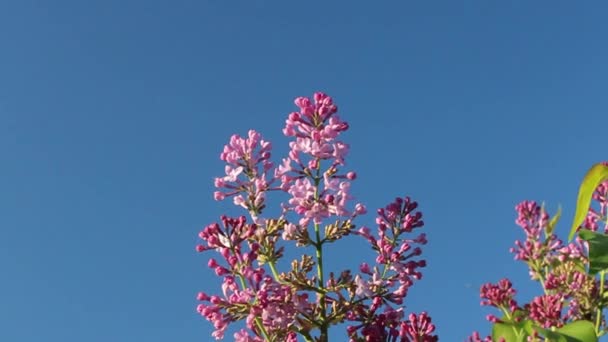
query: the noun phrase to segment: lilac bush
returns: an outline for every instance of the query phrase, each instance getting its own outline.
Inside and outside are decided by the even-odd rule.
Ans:
[[[215,179],[214,200],[230,200],[245,213],[238,217],[220,216],[219,222],[210,223],[199,234],[201,241],[196,247],[197,252],[215,252],[206,263],[220,279],[221,286],[216,293],[199,293],[197,312],[214,326],[212,338],[223,339],[229,326],[235,324],[234,340],[239,342],[286,341],[328,342],[330,327],[344,327],[350,342],[428,342],[439,341],[431,317],[426,313],[405,313],[404,302],[410,288],[421,276],[427,261],[421,258],[423,245],[427,244],[423,218],[417,202],[408,197],[399,197],[376,212],[375,229],[354,224],[367,214],[366,206],[353,200],[351,185],[358,175],[344,166],[350,146],[340,139],[350,126],[340,118],[332,98],[322,93],[315,93],[312,99],[300,96],[294,101],[299,110],[288,115],[282,132],[289,140],[289,153],[276,164],[271,159],[272,145],[253,129],[244,137],[234,134],[219,156],[225,164],[224,175]],[[599,163],[588,172],[580,188],[573,225],[567,242],[554,233],[561,211],[551,216],[543,206],[533,201],[524,201],[516,206],[517,223],[526,238],[516,241],[511,251],[515,259],[528,265],[530,279],[539,283],[542,293],[526,303],[517,302],[515,289],[509,278],[481,285],[481,305],[495,308],[497,312],[486,317],[492,324],[492,335],[483,338],[477,331],[467,338],[468,342],[487,341],[520,342],[524,341],[595,342],[608,331],[604,310],[608,304],[608,293],[605,278],[608,264],[608,163]],[[362,262],[353,270],[329,271],[323,262],[328,247],[348,236],[363,239],[376,256],[373,264]],[[280,203],[276,216],[268,216],[266,208],[272,194],[288,199]],[[288,269],[280,270],[277,263],[285,257],[286,247],[297,251],[298,258],[292,260]]]
[[[589,237],[591,233],[596,238],[607,238],[604,234],[608,232],[608,180],[595,187],[590,199],[595,200],[595,207],[587,205],[586,214],[581,225],[574,225],[578,234],[573,240],[567,243],[561,240],[555,233],[555,227],[560,216],[559,212],[552,218],[543,206],[534,201],[524,201],[516,206],[517,217],[516,224],[524,231],[525,239],[516,241],[511,251],[514,255],[514,259],[527,264],[531,280],[538,282],[543,293],[536,296],[528,303],[518,303],[515,299],[516,292],[510,280],[504,278],[495,284],[491,283],[484,284],[480,289],[481,305],[495,307],[500,315],[488,315],[487,320],[494,324],[492,335],[482,339],[476,331],[467,341],[595,341],[608,332],[608,328],[603,311],[607,304],[607,285],[604,280],[604,269],[599,270],[599,278],[593,268],[599,253],[605,256],[608,251],[607,244],[602,245]]]

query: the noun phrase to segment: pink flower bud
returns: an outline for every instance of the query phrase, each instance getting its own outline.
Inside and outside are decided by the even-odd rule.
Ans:
[[[321,92],[315,92],[313,96],[314,100],[316,104],[320,104],[327,96],[325,93]]]
[[[219,246],[219,240],[217,236],[213,235],[208,237],[207,241],[210,247],[211,246],[215,247]]]
[[[318,168],[319,167],[319,163],[317,159],[311,159],[308,163],[308,168],[313,169],[313,170]]]
[[[347,329],[347,333],[349,336],[355,334],[357,330],[357,327],[353,326],[348,326]]]
[[[496,323],[500,322],[500,318],[499,320],[495,315],[491,314],[488,314],[486,317],[487,320],[492,323]]]
[[[199,292],[197,295],[197,300],[200,301],[208,301],[210,297],[203,292]]]
[[[231,252],[229,248],[220,248],[220,254],[226,259],[228,259],[230,255]]]
[[[377,296],[373,298],[371,308],[372,311],[376,311],[382,304],[382,298],[378,296]]]
[[[289,114],[288,118],[291,122],[292,121],[296,122],[300,120],[300,114],[296,112],[291,112],[293,113]]]
[[[214,198],[216,201],[220,201],[224,199],[225,198],[225,194],[219,191],[215,191],[214,194]]]
[[[222,276],[227,274],[230,273],[226,268],[219,266],[215,268],[215,272],[217,276]]]
[[[294,126],[286,126],[283,130],[283,134],[286,136],[293,136],[295,135],[295,131],[293,127]]]
[[[214,268],[218,267],[219,264],[217,262],[214,258],[211,258],[208,260],[208,264],[207,264],[209,268]]]
[[[230,267],[235,268],[235,267],[238,262],[238,258],[235,256],[233,255],[228,258],[228,262],[230,266]]]
[[[362,203],[357,203],[355,206],[355,213],[358,215],[363,215],[367,213],[367,209],[366,209],[365,205],[361,204]]]
[[[301,108],[305,108],[311,106],[310,99],[309,99],[305,97],[297,97],[294,101],[295,105]]]

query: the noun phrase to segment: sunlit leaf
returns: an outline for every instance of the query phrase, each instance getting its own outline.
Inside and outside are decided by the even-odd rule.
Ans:
[[[527,334],[532,335],[536,332],[547,340],[553,342],[597,342],[598,338],[595,332],[595,328],[594,324],[588,321],[575,321],[557,329],[545,329],[533,324],[531,321],[527,321],[522,325]],[[507,342],[511,342],[508,339]]]
[[[593,193],[599,184],[608,179],[608,164],[604,163],[598,163],[589,170],[585,176],[579,190],[573,224],[568,239],[572,240],[576,232],[576,230],[584,221],[589,209],[591,202]]]
[[[492,341],[498,341],[503,338],[508,342],[526,342],[528,335],[523,328],[523,323],[495,323],[492,329]]]
[[[597,336],[595,331],[595,327],[593,323],[588,321],[575,321],[557,329],[557,332],[567,337],[567,342],[596,342],[599,340]]]
[[[536,333],[540,334],[540,335],[549,340],[555,342],[570,342],[566,336],[560,334],[550,330],[542,328],[538,326],[533,324],[533,322],[528,320],[524,322],[523,327],[527,334],[532,335]]]
[[[601,271],[608,269],[608,235],[603,234],[584,229],[578,232],[580,238],[587,241],[589,245],[589,274],[594,275]]]

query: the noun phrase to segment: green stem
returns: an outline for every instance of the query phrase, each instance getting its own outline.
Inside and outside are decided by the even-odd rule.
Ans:
[[[316,241],[315,245],[317,264],[317,272],[318,284],[319,288],[324,288],[323,254],[321,238],[320,229],[319,225],[315,223],[314,226]],[[320,293],[319,298],[320,312],[321,316],[320,333],[320,338],[319,342],[328,342],[328,328],[326,320],[326,297],[325,293]]]
[[[603,297],[605,277],[605,271],[601,271],[603,272],[600,272],[600,295],[599,293],[600,301],[600,305],[598,309],[598,317],[596,320],[596,332],[598,337],[602,336],[607,332],[603,329],[600,330],[601,321],[601,317],[604,306]],[[605,224],[604,231],[608,230],[608,213],[607,213],[603,211],[604,218]]]
[[[595,330],[596,330],[596,334],[599,336],[600,332],[602,317],[602,306],[600,305],[597,310]],[[604,287],[605,275],[605,271],[601,271],[600,274],[600,281],[599,298],[603,298]]]
[[[315,231],[316,239],[317,241],[315,245],[317,262],[317,275],[320,288],[324,286],[323,273],[323,264],[322,245],[320,242],[320,238],[319,225],[315,223],[314,229],[315,227]]]
[[[303,339],[307,342],[314,342],[313,338],[308,333],[304,334],[305,333],[299,333],[305,338]]]
[[[269,267],[274,278],[276,282],[282,283],[282,282],[279,278],[278,272],[276,268],[275,262],[268,262]]]
[[[536,259],[533,263],[529,264],[530,268],[534,271],[535,271],[539,278],[538,281],[541,284],[544,294],[548,294],[548,290],[547,292],[544,282],[545,284],[545,275],[549,273],[548,267],[542,267],[540,262]]]
[[[505,307],[501,306],[500,309],[502,311],[506,318],[508,322],[513,322],[513,318],[511,315],[510,311]],[[522,334],[522,333],[521,329],[518,329],[514,326],[512,326],[512,329],[515,335],[519,338]]]
[[[313,243],[316,252],[318,285],[319,289],[324,289],[323,254],[322,246],[323,246],[319,224],[315,222],[314,226],[315,236],[315,243]],[[321,320],[319,325],[320,335],[318,342],[328,342],[328,326],[326,308],[326,295],[324,291],[319,294],[319,301]],[[320,171],[320,159],[317,157],[317,168],[313,171],[312,169],[310,175],[315,184],[314,197],[315,202],[319,200],[319,186],[322,178]],[[312,173],[316,171],[314,175]]]

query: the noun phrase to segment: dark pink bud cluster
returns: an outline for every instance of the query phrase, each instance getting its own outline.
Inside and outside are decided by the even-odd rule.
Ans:
[[[372,305],[368,307],[363,306],[358,306],[355,310],[348,313],[347,318],[353,321],[361,321],[361,324],[348,326],[347,331],[351,341],[358,341],[362,339],[366,341],[396,341],[400,334],[400,325],[404,315],[402,309],[395,310],[386,306],[385,311],[380,313],[376,312],[382,305],[382,298],[376,297],[373,301]]]
[[[514,312],[518,306],[514,298],[516,291],[512,286],[511,281],[505,278],[501,280],[496,284],[488,283],[481,286],[480,293],[480,297],[482,298],[481,305],[484,306],[492,306],[501,309],[506,309]]]
[[[587,285],[588,281],[588,277],[585,273],[578,271],[573,271],[569,272],[557,272],[549,273],[546,278],[544,285],[546,290],[558,290],[562,291],[566,290],[566,292],[562,292],[566,297],[572,295],[577,292],[581,290]]]
[[[380,306],[380,299],[374,299],[376,305],[370,306],[367,311],[361,307],[358,308],[359,312],[354,316],[351,312],[350,319],[366,317],[361,324],[347,327],[347,332],[351,342],[360,341],[416,342],[420,341],[429,342],[433,342],[438,341],[438,336],[433,334],[435,330],[435,326],[426,312],[422,312],[419,316],[413,313],[409,315],[407,319],[403,320],[404,313],[402,309],[395,310],[387,307],[384,312],[380,313],[375,312]]]
[[[561,314],[563,304],[563,300],[562,296],[558,294],[552,295],[544,295],[535,297],[527,309],[529,310],[529,317],[537,322],[542,328],[559,327],[563,325]]]
[[[428,242],[424,233],[419,234],[413,239],[409,239],[404,236],[411,233],[414,229],[423,227],[422,213],[416,210],[418,203],[407,197],[397,199],[384,208],[378,210],[376,221],[378,226],[376,235],[372,235],[369,228],[361,227],[356,233],[366,239],[377,254],[376,261],[378,266],[371,267],[366,263],[361,264],[359,268],[361,274],[357,274],[354,279],[355,297],[361,300],[371,299],[371,304],[359,306],[347,316],[348,320],[361,322],[357,325],[350,326],[348,331],[352,341],[358,341],[359,336],[367,341],[435,341],[437,337],[432,334],[435,328],[427,314],[423,313],[419,315],[411,314],[406,321],[401,321],[403,314],[402,309],[394,309],[391,304],[401,305],[414,281],[423,277],[419,269],[426,266],[425,260],[415,259],[423,253],[420,247]],[[385,308],[381,314],[377,312],[381,307]]]
[[[550,217],[546,211],[534,201],[523,201],[515,207],[518,214],[516,222],[524,231],[527,237],[525,241],[515,241],[515,247],[510,250],[515,256],[515,260],[520,260],[525,262],[529,265],[531,278],[537,280],[542,278],[542,270],[552,263],[554,257],[558,257],[558,251],[563,248],[562,241],[558,239],[556,235],[548,231],[548,226]],[[543,238],[544,234],[547,237]]]
[[[549,215],[534,201],[523,201],[516,206],[516,210],[518,215],[516,222],[519,226],[523,228],[527,236],[531,238],[538,238],[549,222]]]
[[[221,216],[222,227],[219,223],[214,223],[207,226],[199,233],[199,238],[206,244],[198,245],[196,250],[200,252],[211,249],[217,249],[226,259],[233,249],[238,252],[242,242],[246,241],[255,234],[257,228],[257,224],[247,224],[245,215],[237,218],[232,218],[225,216]],[[252,249],[258,248],[253,245],[252,244]]]
[[[378,226],[377,237],[371,235],[369,228],[365,227],[360,228],[357,233],[368,241],[377,253],[376,262],[384,267],[381,276],[376,269],[374,273],[368,273],[372,278],[367,281],[359,281],[357,290],[361,293],[369,293],[371,288],[379,282],[384,282],[386,286],[394,286],[387,299],[396,303],[400,304],[407,293],[407,289],[413,284],[413,280],[420,279],[422,275],[419,269],[426,266],[426,260],[414,260],[422,254],[422,249],[417,245],[423,245],[427,243],[426,234],[422,233],[412,239],[403,238],[404,234],[411,233],[413,229],[423,227],[422,213],[416,210],[418,204],[408,197],[398,198],[384,208],[378,210],[376,221]]]
[[[246,308],[255,297],[254,289],[258,288],[265,275],[264,269],[253,267],[253,261],[257,258],[258,244],[249,242],[246,244],[242,244],[254,235],[257,228],[256,224],[247,224],[244,216],[233,218],[221,216],[222,225],[214,223],[207,226],[199,233],[199,237],[203,240],[202,244],[197,245],[197,251],[202,252],[209,250],[216,250],[224,259],[223,265],[211,257],[208,262],[208,266],[214,270],[216,275],[224,277],[222,288],[224,296],[209,296],[203,293],[199,293],[198,300],[210,304],[200,304],[196,310],[215,326],[214,338],[221,339],[229,323],[237,319],[238,315],[230,313],[237,308]],[[240,288],[236,281],[237,277],[243,286]]]
[[[432,324],[431,319],[426,312],[422,312],[420,315],[412,314],[409,315],[409,319],[401,324],[400,336],[402,342],[433,342],[438,341],[438,336],[432,335],[435,330],[435,326]]]

